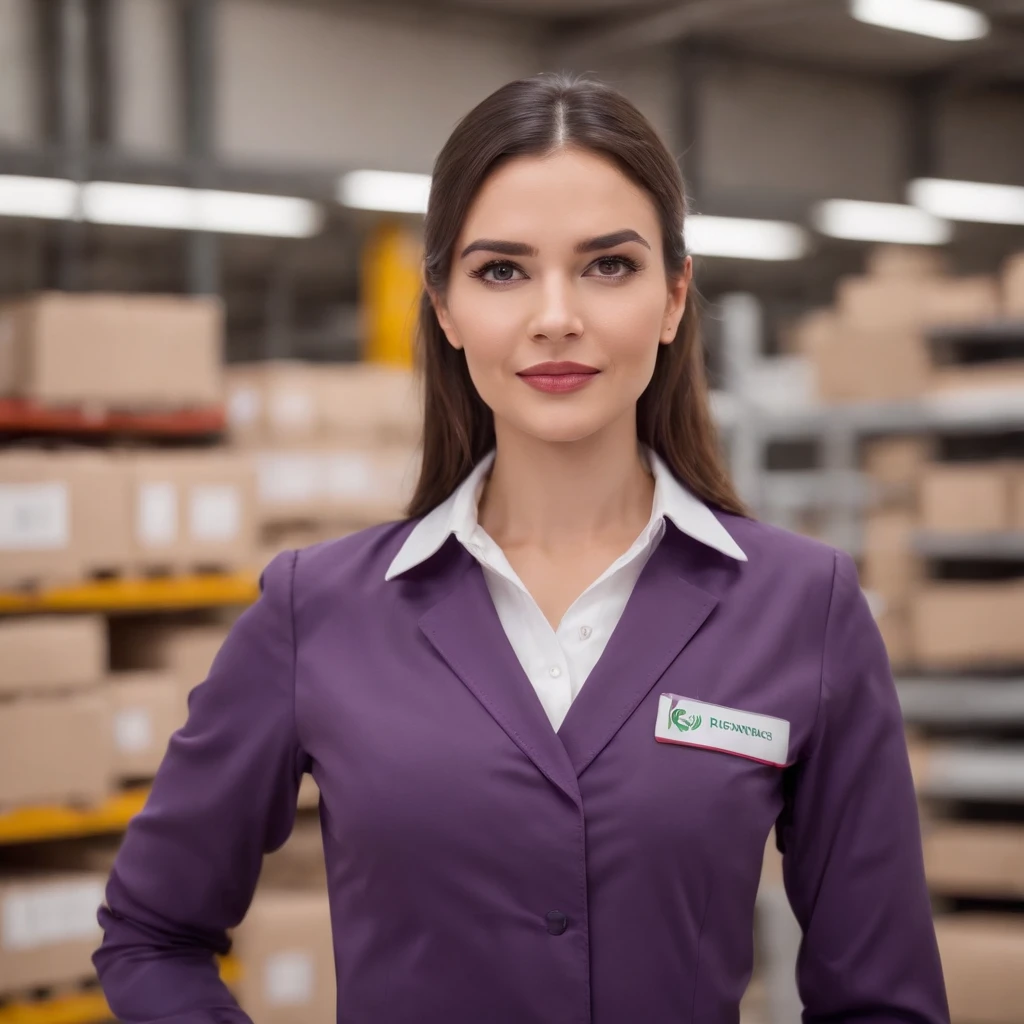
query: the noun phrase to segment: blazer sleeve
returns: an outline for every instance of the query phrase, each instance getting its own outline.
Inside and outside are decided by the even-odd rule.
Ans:
[[[227,932],[242,920],[251,902],[265,853],[283,845],[294,825],[299,784],[307,763],[296,734],[294,703],[295,632],[291,605],[296,553],[278,555],[263,572],[260,599],[240,616],[214,661],[208,678],[190,693],[188,723],[172,738],[143,811],[131,821],[111,872],[99,920],[105,935],[93,959],[112,1012],[119,1020],[171,1024],[252,1024],[220,980],[214,956],[230,949]]]
[[[786,773],[787,800],[777,827],[777,842],[783,854],[784,885],[803,935],[796,971],[806,1024],[949,1024],[949,1014],[924,871],[919,818],[900,709],[884,644],[859,585],[855,565],[848,555],[836,552],[825,634],[818,717],[806,756]]]

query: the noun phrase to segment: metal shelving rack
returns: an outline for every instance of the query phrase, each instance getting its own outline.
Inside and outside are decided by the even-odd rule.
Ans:
[[[761,310],[754,296],[739,294],[726,297],[720,307],[726,390],[713,396],[713,408],[727,445],[732,473],[740,494],[757,515],[786,524],[789,513],[812,507],[823,513],[827,540],[857,557],[862,549],[861,510],[879,496],[857,466],[861,440],[888,436],[997,434],[1024,429],[1024,390],[1014,386],[981,392],[939,393],[905,401],[853,403],[778,411],[766,409],[753,392],[753,375],[763,352]],[[1007,724],[1024,725],[1024,678],[1000,679],[950,676],[899,679],[896,684],[907,724],[982,728]],[[1024,803],[1024,746],[1007,743],[988,745],[972,741],[953,741],[931,747],[921,793],[927,797]],[[800,1018],[802,1007],[795,985],[795,964],[801,935],[780,882],[764,883],[758,897],[758,928],[762,938],[766,990],[772,1024],[787,1024]],[[946,559],[1024,560],[1024,531],[980,536],[943,536],[921,532],[914,539],[915,550],[922,556]],[[936,345],[1015,342],[1024,343],[1024,320],[933,330],[928,337]],[[815,471],[782,472],[766,470],[768,447],[776,441],[818,441],[821,462]]]

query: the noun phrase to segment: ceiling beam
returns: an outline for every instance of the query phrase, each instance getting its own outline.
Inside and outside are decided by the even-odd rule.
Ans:
[[[572,36],[563,41],[556,54],[563,66],[578,66],[616,54],[682,40],[743,18],[753,19],[758,25],[805,14],[809,11],[818,10],[830,0],[689,0],[670,9]]]

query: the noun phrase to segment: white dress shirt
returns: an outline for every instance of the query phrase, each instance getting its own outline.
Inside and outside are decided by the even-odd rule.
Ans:
[[[623,612],[641,571],[664,534],[666,517],[683,532],[735,559],[747,560],[743,552],[707,506],[685,488],[652,450],[646,453],[656,484],[650,520],[629,549],[611,564],[570,606],[554,630],[508,561],[504,553],[477,521],[479,499],[494,459],[494,452],[480,462],[451,496],[417,523],[385,574],[389,580],[431,557],[452,533],[481,565],[499,620],[554,729],[558,730],[571,704],[600,657]]]

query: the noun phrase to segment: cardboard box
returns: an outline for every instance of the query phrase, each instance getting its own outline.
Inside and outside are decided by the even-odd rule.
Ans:
[[[0,878],[0,997],[24,993],[35,988],[64,985],[88,980],[95,975],[91,956],[103,935],[97,921],[97,912],[104,899],[106,876],[98,873],[61,873],[34,876],[21,874]]]
[[[326,446],[291,450],[262,450],[254,456],[257,476],[258,518],[262,528],[301,520],[365,526],[401,517],[415,485],[419,456],[406,446],[367,448]]]
[[[941,822],[930,827],[924,834],[924,849],[927,879],[932,891],[956,897],[986,897],[1000,899],[1024,899],[1024,825],[956,822]]]
[[[239,1003],[247,1014],[262,1024],[291,1024],[298,1019],[307,1024],[335,1024],[337,1014],[335,972],[330,912],[326,891],[261,890],[257,892],[245,919],[235,932],[233,950],[241,966],[241,980],[237,988]]]
[[[907,331],[887,331],[843,327],[826,344],[823,339],[814,359],[819,397],[825,402],[900,400],[919,396],[927,390],[931,369],[930,358],[923,336]]]
[[[867,258],[867,273],[875,277],[898,278],[924,278],[944,276],[949,270],[948,260],[944,254],[930,247],[903,245],[882,245],[871,248]]]
[[[881,488],[890,489],[907,488],[909,497],[916,498],[916,484],[932,454],[933,447],[930,441],[919,438],[894,438],[869,441],[864,447],[863,462],[864,470],[871,480]]]
[[[0,453],[0,587],[16,587],[28,584],[76,581],[89,573],[124,570],[129,556],[127,480],[118,460],[99,452],[53,452],[27,449]]]
[[[50,615],[0,620],[0,694],[27,692],[39,693],[90,687],[98,683],[107,671],[107,635],[106,620],[98,615],[59,616]]]
[[[999,581],[990,583],[938,582],[923,586],[917,593],[911,605],[913,647],[918,663],[924,668],[977,670],[1017,665],[1024,660],[1024,632],[1020,629],[1024,618],[1024,583],[1017,581]]]
[[[948,533],[976,533],[1008,530],[1012,524],[1011,497],[1011,473],[1006,463],[938,463],[928,466],[920,481],[919,500],[922,528],[929,531]]]
[[[879,595],[883,603],[882,614],[905,610],[923,575],[923,567],[912,547],[912,537],[917,525],[914,513],[896,510],[870,511],[864,520],[863,533],[864,544],[861,573],[862,587]]]
[[[940,278],[930,281],[925,289],[925,299],[923,309],[924,323],[929,326],[939,326],[971,324],[993,320],[999,317],[1002,306],[999,283],[994,277],[986,276]]]
[[[329,365],[318,368],[319,399],[324,433],[332,441],[341,441],[360,446],[379,444],[415,445],[419,440],[423,418],[421,394],[415,376],[409,371],[372,364],[354,363]]]
[[[107,678],[107,692],[112,706],[111,723],[115,755],[114,766],[117,777],[122,780],[150,778],[156,774],[173,733],[184,724],[187,716],[181,697],[181,685],[172,672],[152,670],[140,672],[116,673]]]
[[[209,406],[222,402],[222,352],[223,314],[220,302],[210,298],[100,294],[47,293],[6,306],[0,312],[0,334],[10,337],[11,365],[6,383],[7,392],[50,405],[97,405],[116,408],[177,407]]]
[[[112,783],[114,760],[109,701],[101,692],[90,691],[71,695],[20,698],[0,702],[0,806],[9,807],[32,804],[59,803],[96,803],[108,794]]]
[[[197,567],[238,568],[250,566],[256,542],[255,507],[255,472],[249,460],[239,453],[222,450],[198,453],[140,453],[126,457],[131,484],[133,557],[141,566],[167,566],[185,570]]]
[[[177,682],[179,707],[186,710],[188,693],[208,677],[214,658],[228,636],[228,625],[175,622],[159,617],[114,619],[111,623],[111,664],[115,671],[159,670],[168,672]]]
[[[1011,256],[1006,262],[1003,269],[1002,284],[1003,312],[1010,318],[1024,318],[1024,252]]]
[[[1016,915],[989,915],[964,914],[952,916],[941,916],[936,919],[936,930],[947,990],[951,1019],[959,1024],[1019,1024],[1024,997],[1024,925]]]
[[[322,434],[320,379],[316,365],[293,361],[268,361],[263,363],[231,365],[226,369],[227,391],[227,408],[230,436],[234,442],[263,444],[276,442],[299,443],[312,440]]]

